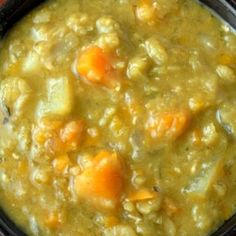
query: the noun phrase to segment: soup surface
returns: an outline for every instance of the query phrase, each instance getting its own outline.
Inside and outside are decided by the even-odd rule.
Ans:
[[[205,236],[210,234],[236,211],[236,37],[227,26],[193,0],[49,0],[19,22],[1,42],[0,51],[0,204],[10,216],[28,235],[93,236]]]

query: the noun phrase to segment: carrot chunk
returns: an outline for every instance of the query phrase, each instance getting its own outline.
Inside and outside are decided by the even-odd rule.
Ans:
[[[123,170],[121,162],[118,157],[116,153],[111,153],[107,151],[102,151],[93,159],[91,167],[84,170],[84,172],[76,177],[75,182],[75,190],[80,198],[88,199],[95,207],[109,209],[114,209],[118,205],[122,193],[123,185],[123,173],[122,175]]]
[[[179,112],[168,112],[158,113],[158,114],[154,116],[150,116],[146,125],[146,129],[150,134],[152,138],[162,138],[173,139],[177,138],[181,135],[183,134],[187,127],[189,120],[189,116],[187,112],[181,111],[177,111]]]
[[[111,72],[111,63],[110,63],[108,55],[100,48],[96,46],[89,48],[83,52],[81,56],[79,57],[77,65],[77,70],[80,75],[89,81],[95,83],[104,83],[106,75],[110,70]]]

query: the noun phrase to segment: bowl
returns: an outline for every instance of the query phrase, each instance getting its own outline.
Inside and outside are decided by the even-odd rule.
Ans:
[[[0,0],[0,38],[4,36],[4,35],[11,27],[15,23],[29,11],[45,0]],[[236,31],[236,0],[197,0],[201,4],[209,8],[212,13],[226,22],[232,29]],[[0,209],[0,236],[26,236],[26,234],[15,224],[10,219],[4,211]],[[236,214],[228,220],[215,232],[211,236],[236,236]]]

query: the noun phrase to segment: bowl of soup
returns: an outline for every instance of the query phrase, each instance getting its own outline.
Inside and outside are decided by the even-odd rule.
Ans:
[[[26,235],[64,236],[206,236],[212,233],[236,212],[236,92],[236,36],[231,27],[194,0],[47,0],[30,12],[10,29],[0,41],[0,207]]]

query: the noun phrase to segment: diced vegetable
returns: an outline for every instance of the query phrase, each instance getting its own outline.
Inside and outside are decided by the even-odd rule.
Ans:
[[[77,64],[77,70],[80,75],[81,76],[87,80],[91,82],[104,84],[105,82],[106,84],[106,78],[105,78],[108,72],[111,71],[111,63],[110,63],[108,55],[106,53],[105,54],[101,48],[95,46],[89,48],[82,53],[79,58]]]
[[[26,104],[30,97],[31,91],[30,87],[29,86],[26,81],[20,78],[16,77],[9,77],[4,80],[1,81],[0,86],[0,103],[5,105],[4,106],[8,108],[12,115],[14,115],[17,117],[22,114],[24,105]]]
[[[197,200],[201,200],[205,198],[207,195],[209,191],[213,189],[213,184],[221,177],[222,177],[224,172],[223,169],[222,159],[219,159],[214,162],[204,167],[200,174],[200,175],[195,177],[187,188],[185,188],[184,192],[188,193],[190,197]]]
[[[30,52],[25,59],[22,66],[22,71],[25,73],[38,73],[42,70],[42,66],[40,60],[40,56],[35,52]]]
[[[132,193],[128,196],[128,199],[133,202],[139,201],[143,201],[152,199],[157,197],[157,192],[151,191],[147,189],[141,189]]]
[[[72,86],[70,81],[69,78],[65,77],[62,77],[58,78],[52,78],[47,81],[47,98],[44,102],[39,103],[38,112],[37,112],[39,116],[52,115],[58,115],[63,116],[67,115],[71,112],[73,103],[73,99]]]
[[[77,176],[75,180],[75,190],[79,197],[86,199],[94,205],[99,208],[110,209],[114,209],[118,205],[122,193],[123,185],[123,168],[121,162],[118,157],[116,153],[111,153],[107,151],[102,151],[93,159],[92,166],[85,169],[83,173]]]
[[[185,111],[179,111],[175,112],[169,112],[159,113],[153,116],[153,115],[150,116],[146,124],[146,128],[152,138],[162,138],[173,139],[177,138],[181,135],[183,134],[187,127],[189,122],[189,114]]]

